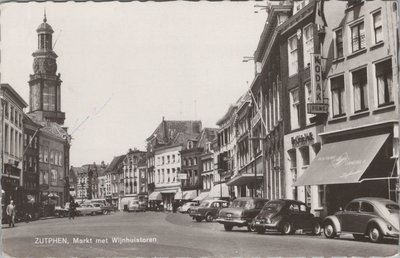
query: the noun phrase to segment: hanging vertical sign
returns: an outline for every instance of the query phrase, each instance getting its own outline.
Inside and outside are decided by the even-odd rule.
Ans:
[[[313,98],[313,103],[323,103],[322,72],[321,54],[311,54],[311,83]]]

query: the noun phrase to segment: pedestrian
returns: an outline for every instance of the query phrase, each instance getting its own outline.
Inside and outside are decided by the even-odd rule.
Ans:
[[[16,208],[14,204],[13,200],[11,200],[9,205],[8,205],[6,209],[6,213],[8,217],[9,225],[9,227],[15,227],[15,222]]]
[[[75,215],[75,210],[74,212],[75,206],[75,205],[74,201],[71,201],[69,207],[69,219],[72,219],[70,218],[74,219]]]

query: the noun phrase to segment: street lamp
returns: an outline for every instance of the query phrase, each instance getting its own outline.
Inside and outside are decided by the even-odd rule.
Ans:
[[[254,56],[244,56],[242,60],[242,62],[246,62],[253,61],[255,60]]]
[[[270,8],[270,5],[259,5],[257,4],[253,6],[256,8],[258,8],[258,10],[255,10],[254,13],[259,13],[259,11],[264,10],[266,10],[267,13]]]
[[[84,199],[83,195],[84,191],[83,192],[84,188],[84,184],[85,186],[84,179],[85,178],[83,174],[81,176],[81,184],[80,182],[81,188],[81,199],[82,199],[81,203],[83,203],[83,199]]]

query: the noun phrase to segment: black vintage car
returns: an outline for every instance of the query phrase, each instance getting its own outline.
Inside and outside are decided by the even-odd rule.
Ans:
[[[224,225],[225,231],[231,231],[234,226],[241,227],[246,226],[248,230],[254,232],[256,228],[250,224],[254,218],[260,211],[268,200],[262,198],[244,197],[241,198],[235,199],[232,203],[229,208],[225,208],[220,210],[219,215],[216,221]]]
[[[310,213],[310,210],[305,203],[295,200],[278,199],[280,200],[269,201],[255,218],[252,224],[255,226],[257,233],[261,234],[265,232],[265,230],[273,230],[278,231],[285,235],[292,234],[297,230],[309,231],[313,234],[319,235],[321,232],[321,220]]]

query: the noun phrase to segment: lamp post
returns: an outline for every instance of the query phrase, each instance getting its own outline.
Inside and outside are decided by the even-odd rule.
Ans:
[[[81,188],[81,200],[82,198],[81,203],[83,203],[83,198],[84,200],[83,193],[85,183],[84,182],[84,178],[85,178],[83,174],[81,176],[81,184],[80,182]]]

